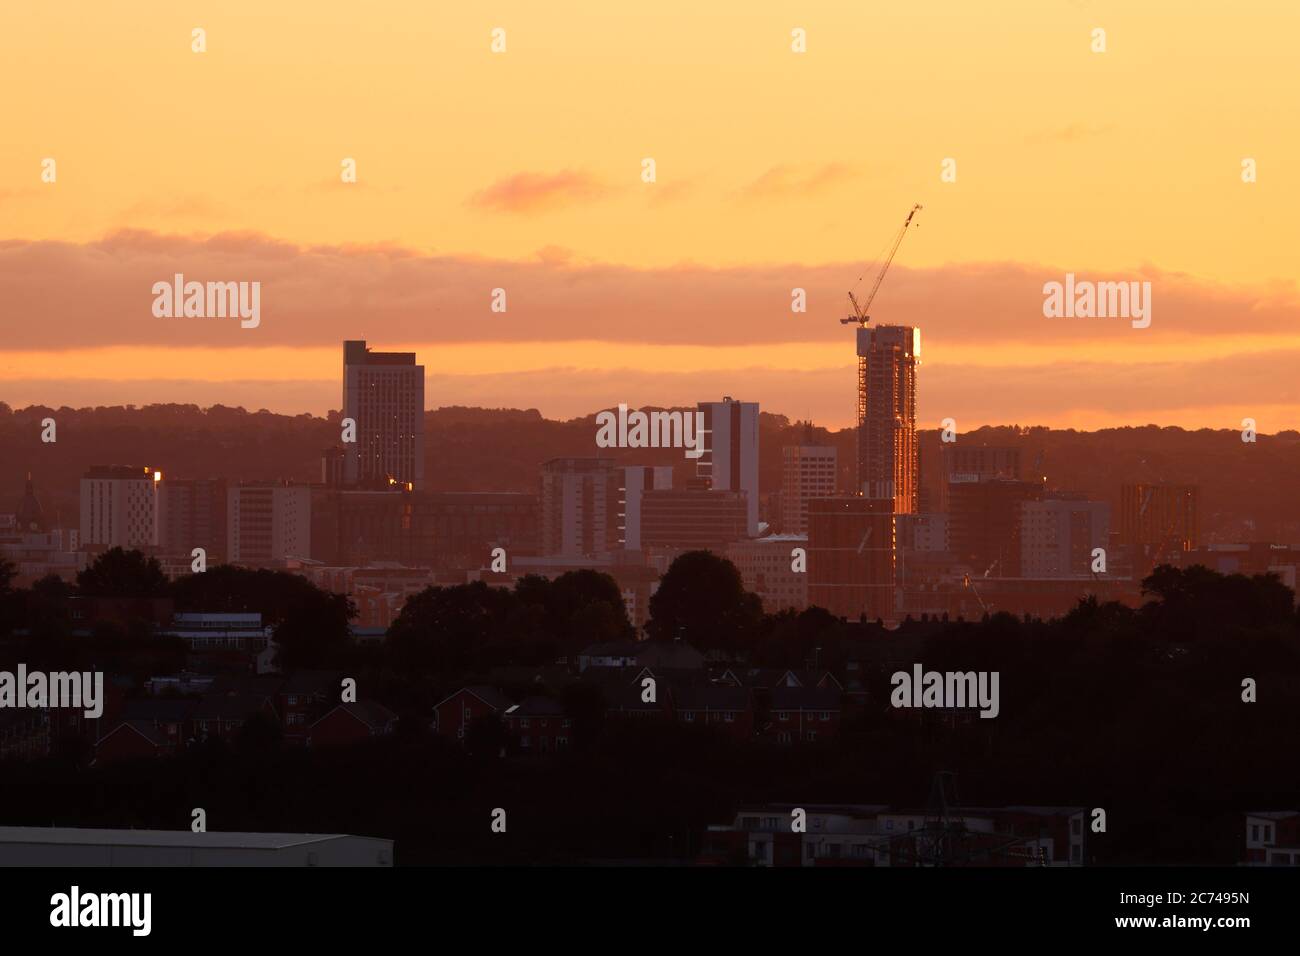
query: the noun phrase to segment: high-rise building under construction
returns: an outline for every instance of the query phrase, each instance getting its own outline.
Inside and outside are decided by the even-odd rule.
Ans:
[[[858,380],[857,434],[857,489],[867,499],[892,500],[894,514],[909,514],[919,512],[919,474],[916,426],[916,374],[920,353],[920,329],[908,326],[863,326],[857,330]]]

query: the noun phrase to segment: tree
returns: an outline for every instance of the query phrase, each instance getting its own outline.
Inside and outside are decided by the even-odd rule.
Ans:
[[[736,650],[749,644],[755,636],[762,617],[761,598],[745,590],[738,570],[730,562],[707,551],[691,551],[683,554],[673,561],[650,600],[650,620],[646,628],[655,640],[684,640],[696,646]]]
[[[1239,574],[1225,575],[1200,565],[1182,568],[1161,564],[1142,583],[1143,594],[1157,598],[1142,607],[1142,615],[1156,632],[1171,635],[1213,635],[1234,627],[1261,629],[1271,627],[1289,628],[1293,616],[1294,594],[1273,574],[1247,576]]]
[[[282,732],[279,722],[264,711],[260,710],[250,714],[239,729],[233,742],[235,751],[249,757],[265,757],[275,753],[281,748]]]
[[[19,594],[10,588],[10,584],[17,573],[17,568],[9,561],[0,558],[0,637],[8,634],[19,625],[21,610]]]
[[[79,593],[85,596],[104,597],[140,598],[160,597],[168,594],[169,584],[157,559],[146,556],[138,550],[127,551],[119,547],[114,547],[98,556],[91,566],[77,573],[77,586]]]
[[[55,574],[50,574],[34,582],[26,597],[25,620],[32,637],[39,640],[58,640],[70,637],[71,627],[69,612],[69,600],[73,592],[72,586]]]
[[[217,565],[202,573],[182,576],[172,583],[171,593],[179,610],[201,612],[237,612],[261,614],[264,624],[274,627],[274,638],[279,647],[276,664],[283,670],[326,667],[338,664],[352,649],[349,623],[356,615],[356,608],[347,596],[319,588],[300,574],[264,569],[249,569],[231,565]]]
[[[285,609],[282,619],[275,625],[274,639],[278,647],[276,663],[283,672],[306,668],[321,668],[340,664],[352,646],[350,622],[356,615],[356,607],[347,595],[322,590],[307,582],[310,589],[300,591],[297,602]]]
[[[611,576],[593,570],[583,569],[563,573],[552,584],[548,595],[549,625],[563,653],[575,654],[588,644],[614,641],[631,636],[631,627],[619,585]]]
[[[172,583],[171,594],[179,610],[199,612],[235,612],[260,613],[267,624],[277,624],[320,589],[305,577],[287,572],[264,569],[250,569],[224,563],[210,568],[206,572],[179,577]]]
[[[389,627],[385,643],[399,668],[418,673],[441,672],[465,667],[491,656],[486,652],[509,641],[508,625],[517,602],[512,592],[476,581],[465,585],[430,587],[408,599],[397,619]]]

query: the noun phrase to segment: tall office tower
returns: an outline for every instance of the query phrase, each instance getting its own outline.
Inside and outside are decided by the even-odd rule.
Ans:
[[[416,491],[422,489],[424,476],[424,367],[416,364],[416,354],[375,352],[367,348],[364,340],[344,341],[343,416],[356,422],[356,442],[346,442],[345,479],[351,485],[366,487],[411,484]]]
[[[948,511],[948,484],[953,483],[975,482],[996,479],[1021,480],[1020,449],[1012,446],[975,446],[959,441],[952,443],[941,443],[940,475],[926,478],[932,488],[937,476],[939,492],[938,511]]]
[[[703,454],[697,462],[697,476],[708,479],[710,488],[715,491],[743,492],[746,498],[747,534],[754,537],[758,532],[759,494],[759,407],[757,403],[735,401],[729,396],[719,402],[700,402],[698,408],[704,417]]]
[[[84,547],[120,548],[133,549],[158,545],[158,485],[163,475],[152,468],[111,465],[91,467],[80,481],[80,539]]]
[[[783,534],[805,535],[807,531],[807,508],[809,499],[831,497],[836,493],[837,449],[831,446],[783,446],[783,480],[781,496]]]
[[[227,534],[227,485],[224,479],[164,479],[158,484],[159,544],[165,554],[190,556],[194,548],[204,548],[208,564],[215,564],[226,554]]]
[[[1105,502],[1087,500],[1081,496],[1075,497],[1055,496],[1039,501],[1024,502],[1021,506],[1020,529],[1021,553],[1021,575],[1026,578],[1088,578],[1092,577],[1093,549],[1106,547],[1109,528],[1110,505]]]
[[[809,605],[822,607],[839,617],[855,620],[864,614],[870,621],[878,618],[889,622],[894,618],[896,521],[891,500],[856,497],[814,498],[809,504],[808,517],[809,525],[807,563]]]
[[[311,558],[311,486],[281,482],[247,482],[229,488],[227,496],[227,555],[230,562],[253,566],[263,566],[289,558]]]
[[[916,513],[919,509],[919,475],[916,427],[916,372],[920,355],[920,332],[918,328],[902,326],[863,327],[857,330],[858,378],[857,441],[857,490],[871,500],[892,500],[894,513]]]
[[[541,500],[542,524],[541,532],[542,548],[545,555],[591,556],[619,549],[619,492],[622,476],[615,460],[595,458],[555,458],[543,464]]]
[[[1171,550],[1186,551],[1194,549],[1198,543],[1198,506],[1199,490],[1197,486],[1159,483],[1124,484],[1121,489],[1120,531],[1119,544],[1154,548],[1158,555]]]
[[[642,505],[644,491],[672,489],[673,466],[629,466],[621,469],[622,475],[620,525],[622,530],[621,541],[622,547],[627,550],[637,550],[641,549]]]

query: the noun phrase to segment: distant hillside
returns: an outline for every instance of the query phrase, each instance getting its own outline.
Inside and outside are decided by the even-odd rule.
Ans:
[[[168,405],[53,409],[35,406],[15,411],[0,402],[0,510],[14,510],[22,493],[24,473],[32,471],[43,507],[69,524],[77,523],[79,477],[91,464],[148,464],[176,477],[220,476],[232,480],[287,478],[308,482],[319,478],[319,453],[339,440],[338,412],[325,419],[309,415],[289,416],[221,406]],[[1078,490],[1114,502],[1124,482],[1165,480],[1198,484],[1202,489],[1203,534],[1210,539],[1300,541],[1300,432],[1286,431],[1245,445],[1236,431],[1186,430],[1151,426],[1087,432],[1006,426],[984,428],[957,436],[960,443],[1020,446],[1026,473],[1040,453],[1049,486]],[[541,463],[555,456],[594,456],[595,416],[554,422],[534,410],[451,407],[426,412],[426,473],[432,490],[536,491]],[[834,444],[839,450],[841,488],[851,488],[855,440],[851,428],[832,432],[765,412],[760,422],[760,481],[765,492],[780,489],[782,445],[799,443]],[[612,457],[624,463],[671,464],[680,482],[693,472],[694,465],[675,449],[613,450]],[[922,483],[933,488],[941,445],[936,429],[921,432]],[[40,421],[47,416],[57,420],[57,443],[42,444]]]

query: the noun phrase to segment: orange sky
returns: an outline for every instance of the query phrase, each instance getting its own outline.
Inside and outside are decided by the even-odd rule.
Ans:
[[[734,394],[779,412],[841,426],[853,415],[852,333],[838,325],[845,291],[885,246],[913,201],[926,205],[872,311],[877,321],[916,323],[924,330],[921,423],[1162,424],[1234,427],[1248,414],[1267,432],[1300,425],[1297,250],[1300,227],[1300,94],[1292,59],[1300,8],[1292,3],[1227,4],[1063,2],[797,3],[506,3],[480,5],[222,2],[142,2],[124,6],[90,3],[12,5],[0,15],[0,79],[8,93],[0,137],[0,396],[12,405],[221,401],[290,412],[338,407],[339,340],[365,336],[376,348],[416,347],[429,374],[428,403],[536,407],[550,415],[575,415],[622,402],[664,405]],[[1041,286],[1069,271],[1086,278],[1153,282],[1153,327],[1136,331],[1125,320],[1044,319]],[[179,271],[194,279],[262,281],[262,325],[154,318],[149,287]],[[790,288],[808,289],[808,314],[790,314]],[[494,287],[508,290],[504,316],[487,308]],[[340,182],[342,159],[356,159],[358,182]],[[206,29],[207,52],[191,52],[192,28]],[[791,52],[792,29],[806,30],[807,53]],[[1245,157],[1257,161],[1258,182],[1241,182]],[[44,158],[56,160],[57,182],[40,181]],[[943,159],[956,159],[956,182],[940,181]],[[506,52],[490,51],[494,27],[505,29]],[[1091,52],[1095,27],[1106,30],[1106,53]],[[641,181],[643,159],[656,160],[656,182]]]

